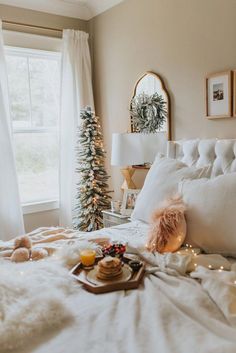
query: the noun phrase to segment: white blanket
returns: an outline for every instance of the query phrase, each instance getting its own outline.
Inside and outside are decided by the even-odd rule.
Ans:
[[[224,271],[211,271],[207,269],[202,267],[198,267],[196,271],[191,273],[191,277],[201,280],[202,288],[207,292],[209,296],[215,303],[222,312],[227,320],[232,326],[236,328],[236,270],[235,266],[232,266],[232,270],[228,272]]]
[[[2,260],[0,262],[0,351],[8,350],[13,350],[17,347],[26,345],[29,340],[34,336],[38,336],[53,329],[59,329],[73,321],[73,315],[66,303],[66,297],[75,291],[75,286],[72,280],[68,275],[68,271],[57,263],[50,261],[45,261],[17,264]]]
[[[138,290],[113,292],[101,295],[94,295],[85,291],[79,284],[76,293],[69,295],[64,303],[73,311],[74,321],[60,332],[50,336],[46,335],[35,338],[21,350],[14,350],[14,353],[109,353],[152,353],[156,352],[165,353],[235,353],[236,349],[235,318],[235,309],[232,295],[232,288],[235,288],[234,280],[235,276],[234,267],[231,272],[210,271],[204,268],[199,268],[191,275],[200,281],[180,275],[179,269],[187,268],[187,258],[175,258],[173,262],[168,254],[169,258],[157,257],[150,259],[152,273],[147,274],[143,283]],[[147,230],[146,226],[138,223],[118,227],[113,229],[103,230],[88,236],[93,237],[110,236],[114,239],[125,241],[129,238],[130,245],[139,252],[144,244]],[[81,241],[86,236],[81,235]],[[224,288],[228,288],[227,295]],[[142,256],[147,256],[144,252]]]

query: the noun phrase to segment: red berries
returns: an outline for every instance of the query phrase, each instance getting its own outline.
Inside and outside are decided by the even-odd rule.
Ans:
[[[105,256],[120,257],[124,254],[126,250],[126,246],[124,244],[120,243],[114,243],[109,245],[103,249],[103,255]]]

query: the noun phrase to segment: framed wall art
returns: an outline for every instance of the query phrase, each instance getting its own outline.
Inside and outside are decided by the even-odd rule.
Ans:
[[[223,72],[211,74],[206,77],[206,117],[210,119],[225,118],[232,117],[232,70]]]

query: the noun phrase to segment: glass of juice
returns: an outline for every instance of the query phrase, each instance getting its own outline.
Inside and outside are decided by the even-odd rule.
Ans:
[[[91,249],[85,249],[80,252],[80,260],[82,264],[84,269],[87,270],[92,269],[94,265],[96,256],[96,251]]]

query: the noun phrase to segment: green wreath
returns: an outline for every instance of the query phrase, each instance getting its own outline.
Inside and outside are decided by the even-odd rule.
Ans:
[[[131,101],[131,106],[130,111],[132,119],[133,129],[136,132],[150,133],[154,133],[160,131],[167,119],[167,115],[166,104],[162,96],[157,93],[152,94],[154,95],[149,95],[145,93],[141,93],[133,98]]]

